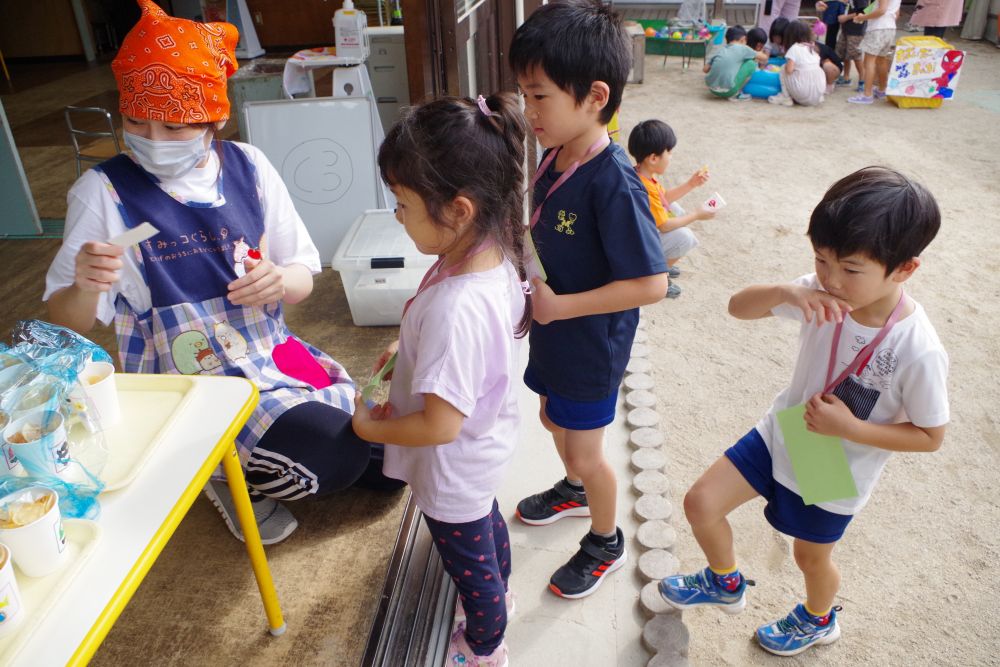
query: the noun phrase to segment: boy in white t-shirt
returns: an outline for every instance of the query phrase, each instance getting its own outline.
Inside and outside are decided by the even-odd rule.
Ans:
[[[794,655],[815,644],[829,644],[841,636],[834,601],[841,578],[831,554],[851,519],[865,505],[892,451],[931,452],[940,448],[949,414],[946,385],[948,358],[923,308],[903,293],[903,284],[920,265],[919,255],[940,229],[940,213],[933,196],[921,186],[889,168],[867,167],[840,180],[830,188],[812,214],[807,232],[814,247],[816,272],[786,284],[750,286],[732,297],[728,312],[740,319],[760,319],[774,314],[801,322],[798,357],[790,384],[776,399],[759,424],[720,457],[687,492],[683,506],[695,537],[707,557],[708,567],[694,575],[666,577],[660,584],[661,594],[672,606],[683,609],[698,605],[715,605],[732,614],[744,609],[747,581],[736,567],[732,530],[725,516],[758,495],[766,499],[765,517],[775,529],[794,538],[794,556],[805,578],[806,599],[785,618],[758,628],[756,636],[763,649],[779,655]],[[804,504],[777,417],[779,411],[804,404],[806,430],[841,439],[859,495],[813,505]]]

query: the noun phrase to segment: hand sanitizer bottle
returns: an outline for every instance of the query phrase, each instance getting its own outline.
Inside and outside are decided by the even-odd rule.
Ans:
[[[340,57],[347,57],[363,59],[367,58],[369,50],[367,27],[367,19],[365,13],[354,8],[353,0],[344,0],[343,7],[335,12],[333,22],[335,33],[335,41],[336,55]]]

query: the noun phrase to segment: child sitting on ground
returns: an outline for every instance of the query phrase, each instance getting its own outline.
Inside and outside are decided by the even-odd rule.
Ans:
[[[728,312],[740,320],[757,320],[773,316],[792,319],[800,323],[797,361],[790,381],[758,425],[731,447],[696,481],[684,498],[685,515],[709,565],[693,575],[669,576],[660,582],[660,593],[673,607],[716,606],[733,615],[745,609],[747,579],[738,571],[732,529],[726,515],[759,495],[765,499],[764,516],[775,529],[794,539],[794,559],[804,576],[806,597],[786,618],[758,627],[755,638],[765,650],[785,657],[839,639],[841,632],[835,600],[842,579],[831,555],[853,517],[865,506],[892,452],[934,452],[941,446],[949,416],[947,389],[948,357],[924,309],[904,292],[903,285],[922,264],[919,256],[941,227],[939,207],[927,190],[891,169],[870,166],[841,179],[830,188],[812,214],[807,230],[815,255],[815,272],[788,283],[751,286],[732,296]],[[856,496],[805,504],[804,492],[789,455],[788,435],[780,427],[786,415],[813,433],[839,438],[856,487]],[[912,586],[911,574],[904,565],[879,564],[878,585],[888,587]],[[796,406],[800,412],[780,414]]]
[[[747,32],[740,25],[729,27],[725,33],[726,45],[715,53],[704,65],[705,82],[712,94],[723,98],[743,100],[750,99],[750,96],[741,92],[743,87],[747,83],[759,64],[767,64],[767,55],[761,51],[756,51],[747,45]]]
[[[756,52],[763,52],[767,54],[766,46],[768,41],[768,36],[766,31],[759,27],[753,27],[747,33],[747,38],[746,42],[748,46]]]
[[[767,98],[770,103],[788,106],[798,103],[804,106],[814,106],[823,102],[827,83],[824,71],[820,64],[820,56],[814,44],[812,30],[806,22],[796,20],[789,23],[782,37],[782,42],[786,49],[786,62],[780,74],[782,93]]]
[[[784,43],[784,32],[789,24],[789,20],[783,17],[779,17],[773,21],[768,31],[768,42],[764,50],[772,57],[779,57],[784,56],[788,46]]]
[[[628,145],[629,152],[636,161],[636,170],[649,195],[650,207],[658,230],[670,281],[666,296],[670,298],[678,298],[682,289],[672,281],[680,274],[680,269],[675,266],[679,260],[698,245],[698,239],[688,227],[693,221],[710,219],[716,216],[714,212],[699,206],[695,212],[688,214],[674,202],[696,188],[705,184],[709,178],[707,169],[703,168],[694,173],[684,184],[666,191],[656,177],[664,174],[670,162],[671,154],[677,142],[675,134],[667,123],[657,120],[647,120],[638,124],[630,134]]]

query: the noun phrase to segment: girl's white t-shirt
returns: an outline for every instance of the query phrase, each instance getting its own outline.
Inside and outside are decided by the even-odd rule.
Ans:
[[[868,421],[877,424],[908,422],[923,428],[942,426],[950,420],[947,390],[948,357],[922,306],[915,302],[915,310],[896,324],[875,351],[859,378],[861,385],[879,393]],[[836,324],[827,323],[820,326],[805,320],[801,309],[782,303],[771,312],[776,316],[800,321],[800,347],[791,383],[775,399],[769,411],[756,427],[767,445],[772,457],[772,470],[775,481],[796,493],[799,489],[776,416],[778,411],[803,403],[824,389]],[[853,515],[866,504],[890,456],[891,451],[843,440],[844,448],[859,493],[858,497],[817,504],[823,509],[840,514]],[[880,330],[858,324],[848,315],[845,319],[838,347],[834,378],[838,377]],[[813,289],[822,289],[815,274],[808,274],[792,282]]]
[[[84,243],[92,241],[103,242],[126,231],[124,222],[104,176],[92,168],[81,176],[70,189],[63,244],[48,270],[43,301],[47,301],[53,293],[75,282],[75,258]],[[319,254],[291,199],[284,182],[265,155],[257,147],[233,141],[244,152],[256,170],[258,194],[262,204],[268,256],[276,265],[302,264],[315,274],[321,270]],[[119,282],[99,299],[97,318],[106,325],[113,320],[117,295],[122,293],[136,312],[143,313],[151,307],[151,296],[133,252],[128,250],[123,256],[124,265]],[[160,182],[161,189],[180,200],[220,204],[217,186],[219,162],[216,152],[211,150],[207,164],[201,168],[196,168],[181,178]]]
[[[867,30],[890,29],[895,30],[897,25],[897,17],[901,4],[901,0],[890,0],[888,9],[885,14],[877,18],[867,22]]]
[[[786,58],[794,61],[797,70],[804,70],[818,68],[820,67],[820,55],[809,44],[803,43],[796,43],[789,48],[785,56]]]
[[[416,503],[423,513],[436,520],[451,523],[464,523],[488,516],[518,439],[517,384],[519,380],[519,341],[513,333],[524,311],[524,295],[512,265],[506,261],[492,270],[451,276],[416,296],[401,323],[399,349],[388,396],[395,416],[403,416],[424,409],[424,394],[435,394],[466,416],[457,440],[443,445],[416,447],[386,445],[383,471],[387,476],[408,481]]]

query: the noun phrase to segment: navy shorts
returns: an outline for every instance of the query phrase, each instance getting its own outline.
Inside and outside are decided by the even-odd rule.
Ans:
[[[613,422],[615,417],[618,392],[617,388],[606,398],[595,401],[579,401],[563,397],[548,390],[535,373],[529,363],[524,374],[524,382],[531,391],[547,398],[545,408],[546,416],[556,425],[562,428],[572,430],[591,430],[603,427]]]
[[[771,456],[766,444],[755,427],[725,452],[725,456],[732,462],[746,480],[767,502],[764,512],[766,519],[778,531],[792,537],[816,543],[831,543],[839,541],[853,516],[830,512],[814,505],[806,505],[800,496],[773,479]]]

